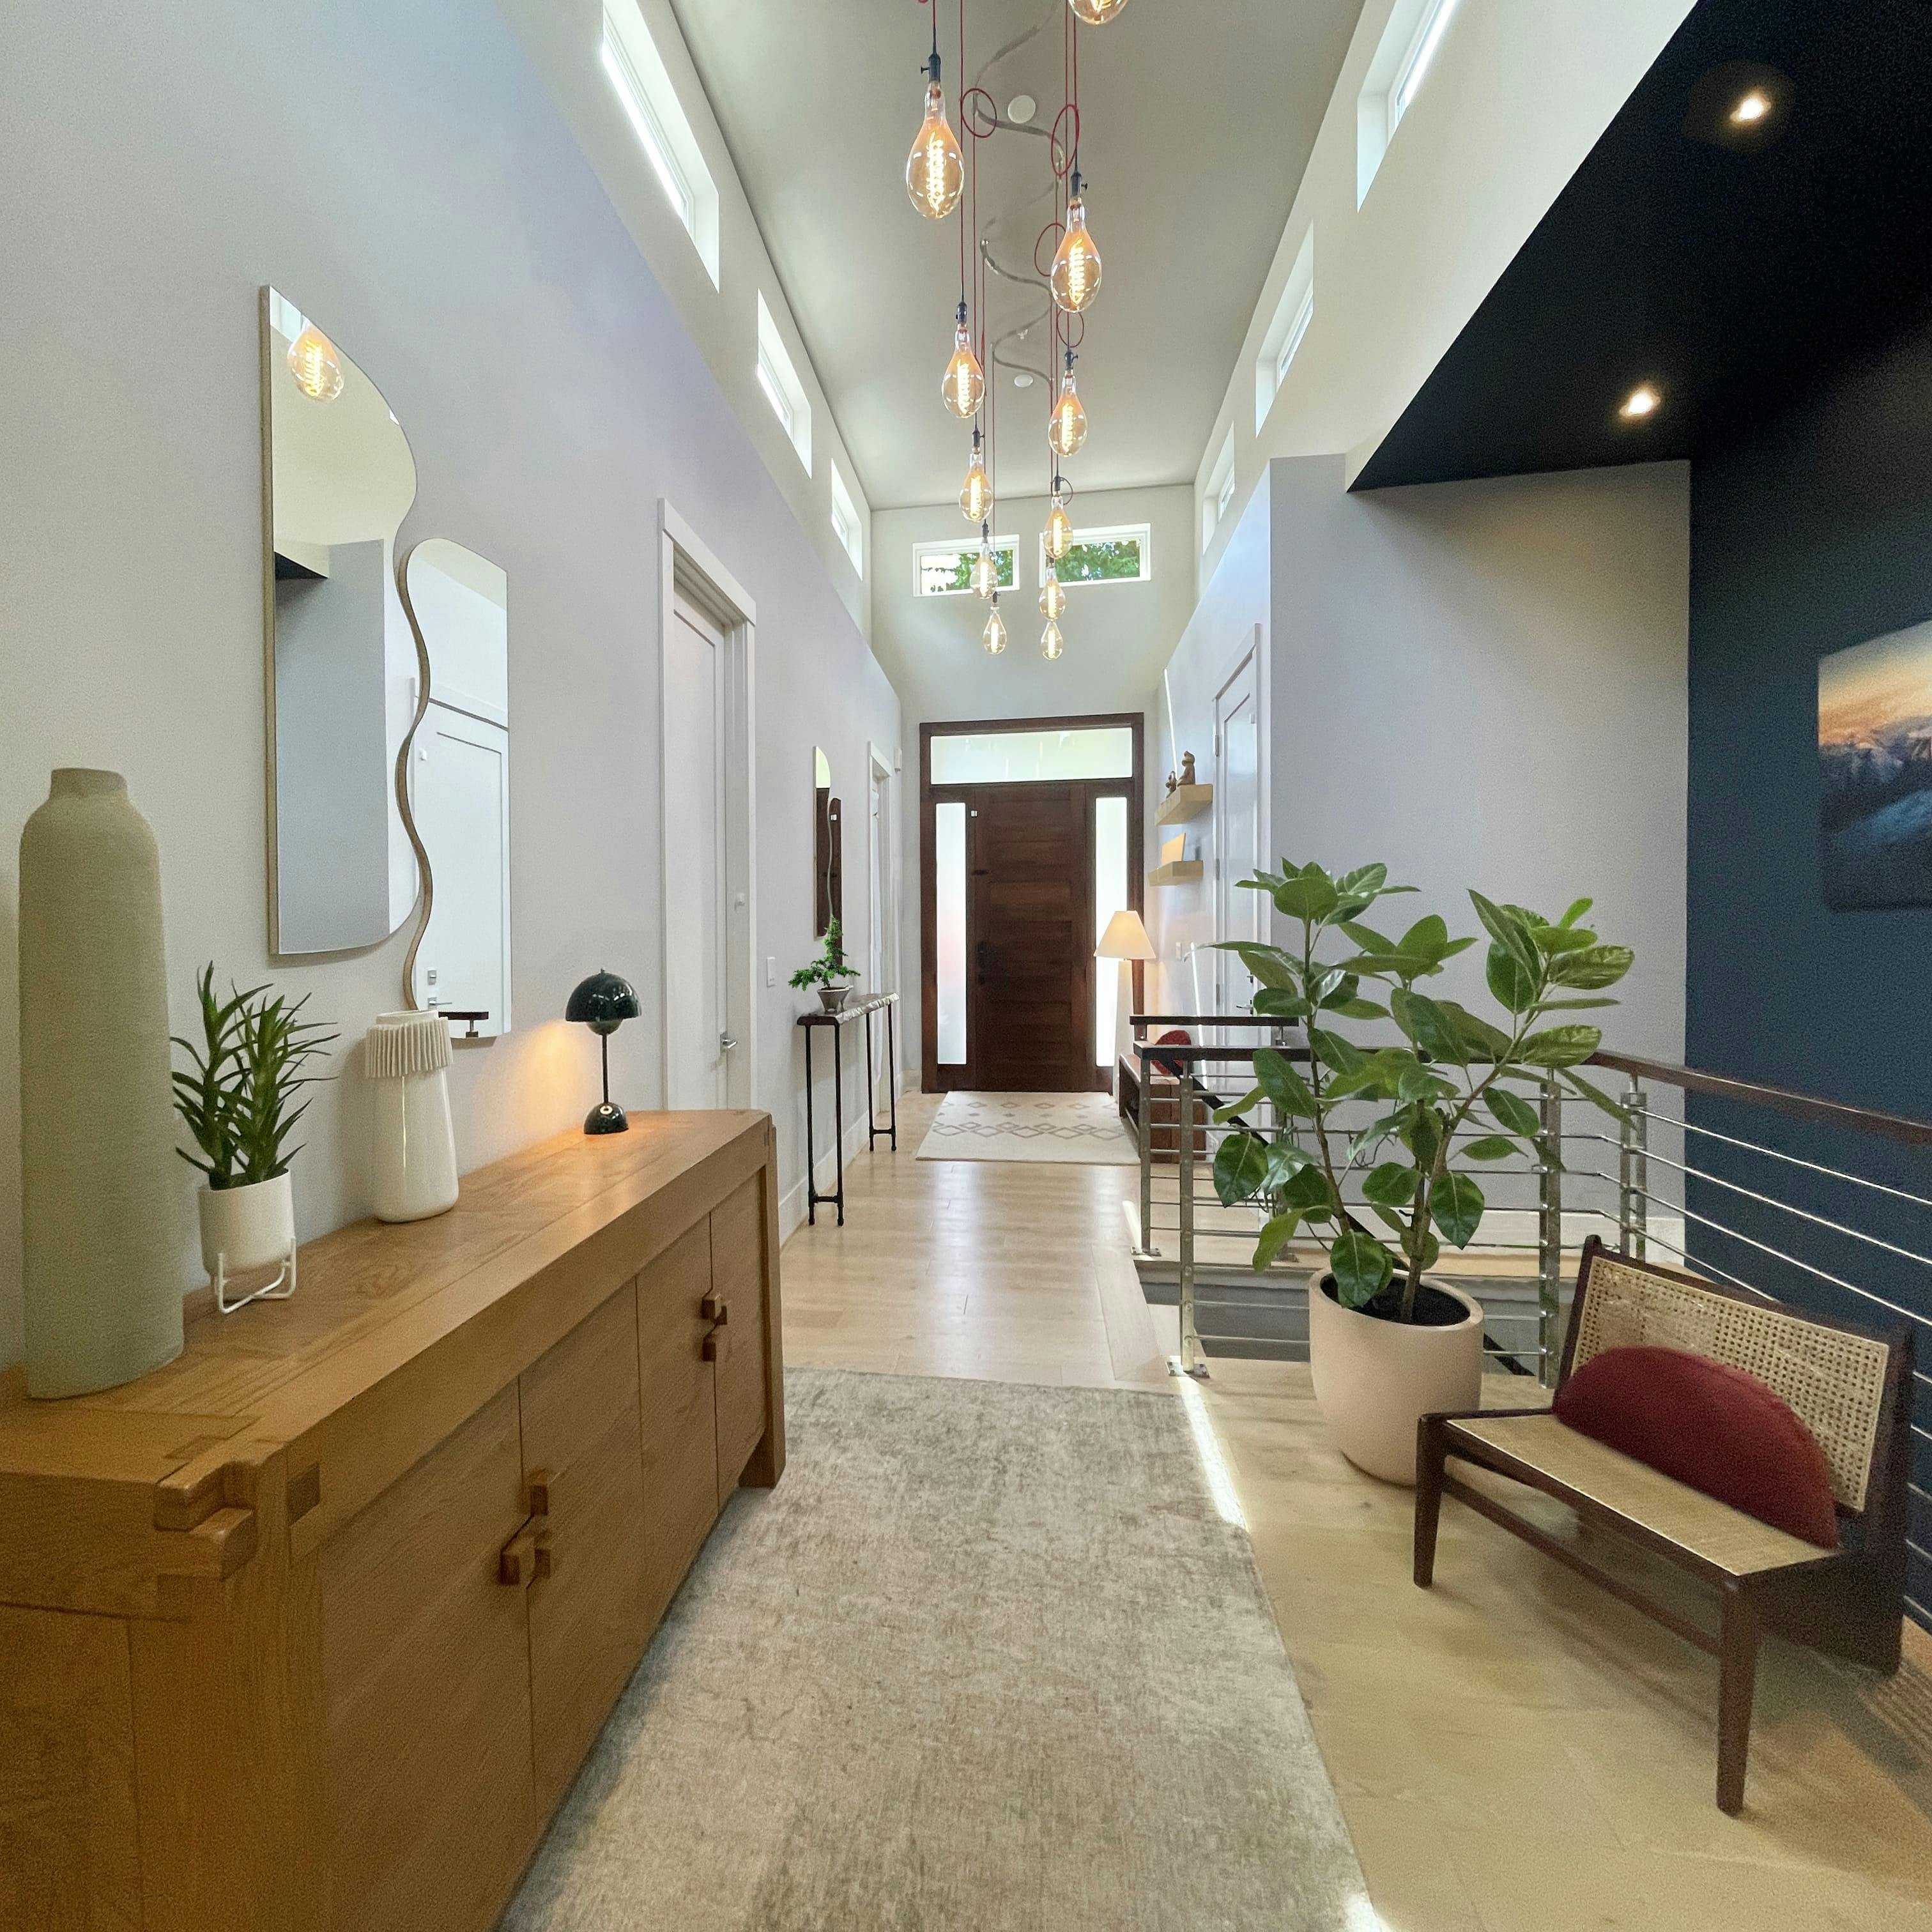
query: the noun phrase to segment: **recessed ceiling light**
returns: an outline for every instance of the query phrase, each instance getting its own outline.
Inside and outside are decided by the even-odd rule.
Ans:
[[[1652,416],[1660,406],[1661,398],[1658,391],[1650,384],[1645,383],[1634,389],[1621,406],[1618,414],[1626,420],[1640,420]]]
[[[1031,373],[1021,372],[1013,376],[1013,385],[1016,388],[1024,389],[1032,386],[1035,380]]]
[[[1743,96],[1732,109],[1729,118],[1733,124],[1741,126],[1753,125],[1763,120],[1771,112],[1772,102],[1762,90],[1754,88]]]
[[[1028,94],[1019,94],[1012,98],[1007,106],[1007,118],[1013,123],[1024,124],[1031,122],[1036,111],[1037,104],[1034,97]]]

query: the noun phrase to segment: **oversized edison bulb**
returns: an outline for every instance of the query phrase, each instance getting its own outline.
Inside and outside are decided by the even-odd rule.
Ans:
[[[1042,615],[1055,621],[1064,613],[1066,604],[1066,590],[1058,580],[1056,572],[1050,562],[1045,571],[1043,584],[1039,602],[1039,607]]]
[[[988,537],[982,535],[982,545],[973,565],[970,578],[972,588],[982,598],[996,598],[999,586],[998,559]]]
[[[1090,25],[1104,25],[1117,17],[1124,9],[1128,0],[1070,0],[1070,4],[1075,15],[1083,22]]]
[[[1044,540],[1048,556],[1056,564],[1065,556],[1072,540],[1072,526],[1063,501],[1056,493],[1046,526]]]
[[[942,396],[947,410],[962,419],[969,419],[978,412],[985,390],[983,372],[973,351],[967,326],[962,320],[956,330],[956,346],[942,381]]]
[[[982,461],[980,436],[976,431],[972,458],[958,500],[962,512],[970,523],[982,524],[989,518],[993,500],[992,486]]]
[[[287,362],[298,387],[310,398],[324,402],[337,398],[344,387],[344,373],[332,343],[312,323],[305,325],[287,350]]]
[[[906,170],[907,188],[914,206],[920,214],[937,221],[951,214],[960,200],[964,176],[961,150],[945,114],[943,91],[935,75],[926,88],[925,117],[911,150]]]
[[[1077,313],[1088,308],[1101,284],[1102,268],[1100,253],[1087,226],[1084,199],[1076,194],[1069,204],[1066,232],[1054,257],[1049,278],[1054,301],[1063,310]]]
[[[1057,620],[1049,620],[1042,634],[1041,646],[1042,656],[1049,661],[1057,659],[1062,653],[1064,648],[1064,638]]]
[[[1070,368],[1064,377],[1060,395],[1055,404],[1049,428],[1049,444],[1055,453],[1063,458],[1072,457],[1083,445],[1088,431],[1086,413],[1076,392],[1075,376]]]
[[[982,646],[988,655],[998,655],[1006,650],[1008,638],[1007,628],[999,610],[997,592],[992,599],[992,608],[982,634]]]

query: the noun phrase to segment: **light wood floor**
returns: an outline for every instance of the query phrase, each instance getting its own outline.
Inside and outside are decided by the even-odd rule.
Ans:
[[[1772,1642],[1761,1669],[1746,1813],[1732,1820],[1714,1806],[1715,1664],[1449,1501],[1434,1590],[1421,1592],[1409,1580],[1411,1496],[1356,1472],[1328,1443],[1303,1367],[1216,1360],[1202,1392],[1248,1521],[1256,1556],[1386,1932],[1932,1932],[1932,1649],[1922,1644],[1891,1681]],[[1119,1204],[1135,1186],[1132,1169],[916,1160],[935,1101],[913,1096],[901,1103],[901,1152],[860,1156],[849,1171],[848,1226],[799,1229],[783,1251],[786,1360],[805,1366],[1165,1389],[1173,1318],[1140,1300]]]

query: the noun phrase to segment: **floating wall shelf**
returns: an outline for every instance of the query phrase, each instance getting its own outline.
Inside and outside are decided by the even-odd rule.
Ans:
[[[1204,876],[1204,865],[1203,861],[1183,860],[1168,862],[1148,874],[1148,884],[1154,886],[1175,885],[1200,880]]]
[[[1180,785],[1167,796],[1155,814],[1155,825],[1159,826],[1187,822],[1202,816],[1211,807],[1214,795],[1213,784]]]

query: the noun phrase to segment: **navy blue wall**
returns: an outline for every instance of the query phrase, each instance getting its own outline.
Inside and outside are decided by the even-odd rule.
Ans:
[[[1694,1067],[1760,1079],[1922,1119],[1932,1119],[1932,908],[1833,912],[1820,892],[1816,677],[1822,655],[1932,618],[1932,328],[1827,376],[1776,416],[1693,464],[1690,644],[1687,1058]],[[1769,1212],[1736,1192],[1706,1183],[1690,1191],[1692,1214],[1802,1255],[1815,1268],[1932,1316],[1932,1270]],[[1693,1134],[1690,1163],[1932,1256],[1932,1213],[1750,1156]],[[1766,1288],[1849,1318],[1886,1318],[1839,1287],[1694,1222],[1688,1243],[1698,1258]],[[1780,1147],[1932,1196],[1932,1154],[1789,1125],[1778,1130]],[[1762,1139],[1766,1122],[1706,1105],[1693,1109],[1694,1124]],[[1932,1503],[1914,1498],[1912,1541],[1932,1551]],[[1932,1564],[1915,1557],[1910,1592],[1918,1605],[1932,1604]],[[1916,1480],[1932,1490],[1932,1440],[1916,1437]],[[1932,1431],[1932,1388],[1920,1384],[1919,1425]],[[1921,1370],[1932,1366],[1932,1328],[1919,1328]]]

